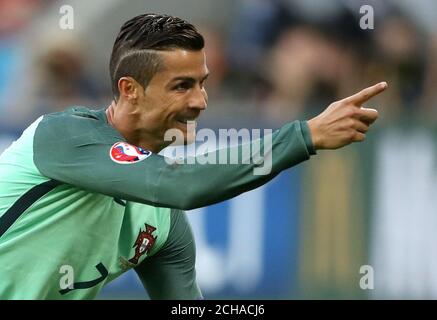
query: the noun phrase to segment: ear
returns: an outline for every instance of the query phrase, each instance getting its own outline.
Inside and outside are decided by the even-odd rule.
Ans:
[[[142,87],[141,86],[136,80],[131,77],[121,77],[118,81],[118,87],[120,95],[120,97],[123,97],[129,101],[133,103],[137,101],[139,93]]]

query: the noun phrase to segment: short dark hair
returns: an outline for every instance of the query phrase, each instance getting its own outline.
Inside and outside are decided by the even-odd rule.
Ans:
[[[133,78],[146,88],[149,81],[162,67],[162,63],[159,56],[155,51],[160,51],[176,49],[181,49],[198,51],[204,48],[204,40],[193,25],[182,19],[168,15],[148,14],[142,14],[131,19],[123,24],[117,37],[114,44],[110,60],[110,74],[113,93],[115,98],[119,98],[118,83],[119,79],[124,76],[129,76]]]

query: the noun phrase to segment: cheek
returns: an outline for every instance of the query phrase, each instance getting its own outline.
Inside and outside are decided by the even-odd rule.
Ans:
[[[144,105],[146,118],[149,123],[149,127],[159,128],[172,127],[174,119],[178,114],[184,110],[187,103],[187,94],[183,94],[172,91],[156,90],[156,88],[153,90],[145,90]]]
[[[157,93],[152,96],[149,93],[145,98],[142,107],[145,111],[146,116],[154,119],[155,121],[159,119],[165,119],[172,110],[172,106],[176,103],[176,99],[172,96],[167,94]]]
[[[165,106],[163,109],[167,115],[172,116],[173,116],[179,113],[185,109],[187,105],[187,95],[185,94],[176,94],[172,95],[169,95],[166,100],[165,102]]]

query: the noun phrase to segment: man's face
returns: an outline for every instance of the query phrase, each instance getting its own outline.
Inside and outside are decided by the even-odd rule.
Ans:
[[[163,51],[159,53],[163,63],[163,69],[155,74],[149,82],[148,86],[139,95],[138,103],[142,110],[141,124],[146,131],[157,140],[163,140],[166,131],[170,129],[179,129],[183,134],[185,143],[192,143],[195,139],[195,130],[187,130],[187,122],[190,122],[192,128],[200,114],[207,107],[207,95],[204,84],[209,72],[206,64],[206,60],[204,50],[196,51],[189,51],[181,49],[177,49],[170,51]]]

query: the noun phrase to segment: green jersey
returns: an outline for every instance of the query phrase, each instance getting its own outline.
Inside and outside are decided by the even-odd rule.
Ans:
[[[93,111],[83,107],[76,107],[63,112],[42,116],[25,130],[20,138],[4,151],[0,158],[0,299],[78,299],[93,298],[104,285],[131,268],[137,268],[171,243],[172,218],[180,210],[197,208],[225,200],[266,183],[281,171],[307,159],[314,152],[308,127],[306,122],[294,121],[272,134],[272,171],[266,175],[253,175],[256,164],[222,165],[216,164],[199,164],[196,160],[185,164],[167,162],[164,157],[130,144],[107,122],[105,110]],[[242,146],[236,146],[238,152],[242,152]],[[198,292],[191,286],[187,291]],[[195,298],[197,293],[189,296]]]

